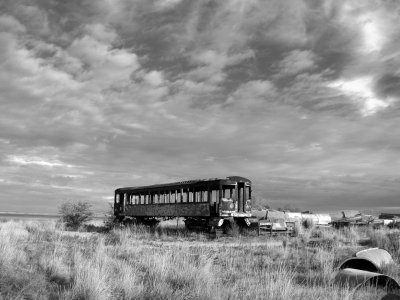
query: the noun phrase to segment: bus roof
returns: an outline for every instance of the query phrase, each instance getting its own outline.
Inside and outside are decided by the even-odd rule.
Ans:
[[[184,181],[170,183],[150,185],[146,186],[130,187],[124,187],[116,189],[115,192],[128,192],[135,191],[137,192],[147,190],[156,190],[164,188],[182,188],[191,186],[209,184],[207,183],[214,184],[234,184],[237,182],[241,182],[252,183],[249,179],[239,176],[232,176],[222,179],[223,178],[200,179]]]

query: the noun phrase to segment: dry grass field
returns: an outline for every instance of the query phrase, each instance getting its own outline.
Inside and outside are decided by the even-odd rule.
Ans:
[[[144,228],[114,229],[107,233],[65,231],[61,225],[54,221],[6,221],[0,223],[0,283],[1,299],[234,299],[356,299],[379,299],[383,294],[372,289],[355,295],[351,289],[334,285],[332,279],[333,270],[338,263],[356,251],[373,246],[383,247],[391,253],[396,263],[400,263],[399,240],[400,232],[395,230],[349,229],[339,231],[330,228],[301,230],[297,237],[243,236],[220,236],[212,240],[206,235],[162,226],[152,233]],[[399,281],[400,273],[397,265],[386,267],[385,272]],[[311,243],[315,238],[317,242]]]

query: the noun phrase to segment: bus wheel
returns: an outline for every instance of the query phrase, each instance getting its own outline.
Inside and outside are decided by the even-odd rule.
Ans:
[[[233,232],[233,228],[231,222],[227,220],[225,220],[222,226],[223,232],[225,234],[231,235]]]

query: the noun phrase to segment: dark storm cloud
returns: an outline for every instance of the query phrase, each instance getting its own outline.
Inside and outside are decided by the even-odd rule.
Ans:
[[[399,193],[397,172],[400,162],[398,158],[399,64],[398,4],[394,2],[366,1],[210,1],[160,0],[148,1],[3,1],[0,8],[0,100],[2,104],[0,123],[0,182],[4,197],[0,201],[14,211],[24,207],[22,200],[11,205],[7,199],[22,199],[28,194],[32,202],[41,207],[58,199],[82,198],[103,205],[118,186],[142,185],[176,180],[237,174],[252,178],[258,196],[278,206],[282,203],[297,203],[302,207],[333,207],[333,203],[346,206],[398,205],[394,201]]]
[[[391,97],[400,98],[400,75],[390,74],[385,74],[377,80],[375,88],[378,95],[385,97]]]

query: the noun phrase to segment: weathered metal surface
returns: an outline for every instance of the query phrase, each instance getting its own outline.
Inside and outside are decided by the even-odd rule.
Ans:
[[[286,213],[282,211],[272,210],[268,210],[266,215],[266,219],[270,221],[285,220],[287,219]]]
[[[354,254],[354,257],[351,257],[342,262],[339,266],[339,269],[343,269],[348,268],[358,269],[373,272],[381,272],[382,268],[385,264],[390,264],[394,262],[391,256],[386,250],[377,248],[371,248],[364,250],[360,251]]]
[[[319,226],[324,226],[329,225],[332,221],[332,219],[330,215],[328,214],[318,214],[306,213],[302,213],[301,216],[303,221],[308,219],[312,220],[313,224]]]
[[[301,222],[302,218],[302,213],[298,212],[286,212],[287,217],[289,221],[294,222]]]
[[[381,298],[381,300],[400,300],[400,295],[395,294],[391,293],[388,294]]]
[[[350,268],[346,268],[338,271],[334,274],[334,283],[352,288],[357,289],[364,286],[370,286],[387,290],[388,291],[396,291],[400,290],[400,286],[395,279],[389,276],[374,272]]]
[[[235,184],[238,182],[242,182],[246,183],[251,184],[250,180],[246,178],[238,176],[231,176],[224,179],[222,178],[202,179],[183,181],[170,183],[150,185],[149,186],[127,187],[120,188],[116,189],[116,193],[132,192],[136,192],[152,190],[156,190],[168,188],[183,188],[193,186],[202,186],[210,184],[211,185],[217,185],[224,184],[228,185],[231,184]]]
[[[329,214],[316,214],[318,220],[317,225],[329,225],[332,221],[332,220]]]
[[[383,249],[375,248],[371,248],[369,249],[361,250],[355,254],[356,257],[366,259],[372,262],[380,269],[385,265],[393,263],[393,260],[390,254],[390,253]]]
[[[126,209],[125,214],[128,216],[136,217],[140,216],[147,217],[210,217],[210,205],[207,203],[180,203],[178,204],[158,204],[136,205],[132,205]]]
[[[337,228],[345,227],[350,226],[361,226],[374,225],[375,222],[378,226],[380,222],[376,222],[377,217],[370,215],[366,215],[361,213],[353,214],[350,215],[345,213],[345,211],[342,212],[342,217],[340,218],[332,217],[333,221],[332,220],[332,225]]]
[[[343,261],[339,267],[339,269],[351,268],[373,272],[379,272],[380,270],[381,269],[372,262],[368,260],[363,258],[352,257]]]
[[[260,220],[262,220],[266,218],[267,210],[263,209],[265,210],[252,210],[251,212],[253,217],[255,217]]]
[[[396,213],[381,213],[379,216],[380,219],[391,219],[400,218],[400,214]]]
[[[267,222],[260,222],[260,226],[263,227],[267,227],[267,229],[269,229],[273,231],[286,231],[287,229],[286,221],[287,219],[285,212],[272,210],[268,210],[266,217]]]
[[[382,219],[383,223],[385,226],[389,226],[390,224],[394,223],[394,220],[390,219]]]
[[[195,180],[136,187],[129,187],[119,188],[115,190],[114,206],[114,216],[119,217],[127,216],[138,217],[205,217],[224,215],[240,218],[251,217],[251,180],[238,176],[232,176],[224,179],[212,178],[214,179]],[[230,198],[227,209],[223,198],[227,191]]]

